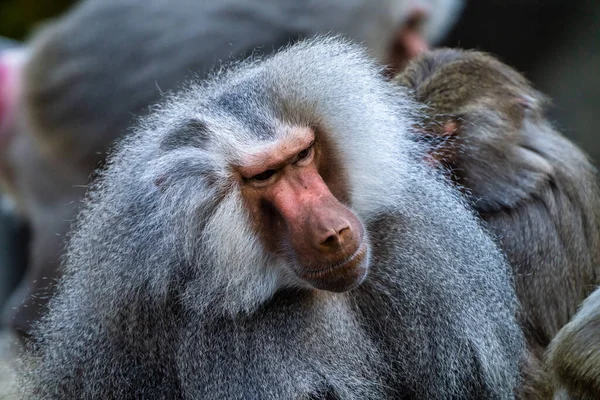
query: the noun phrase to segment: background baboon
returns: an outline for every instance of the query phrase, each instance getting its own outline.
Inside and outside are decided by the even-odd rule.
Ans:
[[[185,92],[174,96],[143,121],[137,133],[123,142],[92,190],[69,243],[61,289],[51,303],[49,315],[39,329],[24,385],[34,398],[143,398],[288,399],[307,398],[380,399],[384,398],[449,399],[511,398],[518,382],[523,346],[515,315],[517,305],[504,258],[453,189],[441,176],[421,162],[419,150],[407,137],[413,105],[357,47],[332,39],[300,43],[262,62],[242,64],[205,83],[191,84]]]
[[[412,91],[416,100],[425,105],[426,116],[418,129],[417,140],[430,142],[429,162],[447,168],[452,178],[463,190],[498,241],[513,268],[517,293],[523,308],[519,319],[533,354],[526,381],[525,396],[547,398],[548,385],[538,365],[549,342],[575,313],[579,305],[599,282],[600,262],[600,200],[595,169],[579,149],[552,128],[544,116],[545,97],[531,87],[520,74],[490,56],[479,52],[444,49],[426,54],[413,61],[396,81]]]
[[[267,53],[291,41],[319,33],[338,32],[365,43],[373,55],[383,62],[394,62],[399,65],[422,48],[427,40],[433,40],[448,29],[461,0],[409,1],[405,0],[355,1],[249,1],[231,0],[212,2],[189,0],[90,0],[82,2],[66,15],[39,31],[31,41],[29,59],[23,69],[12,70],[12,74],[22,78],[22,99],[10,98],[23,118],[15,129],[21,137],[11,141],[5,158],[15,171],[15,185],[25,214],[31,222],[32,239],[30,268],[23,284],[9,305],[6,319],[20,334],[26,334],[46,303],[58,274],[59,257],[63,241],[92,172],[101,162],[114,139],[123,135],[136,116],[145,114],[162,92],[176,88],[182,81],[195,75],[202,77],[222,61],[244,57],[255,51]]]
[[[600,37],[597,33],[600,29],[600,2],[593,0],[580,0],[576,2],[557,0],[538,1],[534,0],[487,0],[467,2],[458,22],[443,40],[442,44],[447,47],[456,47],[481,50],[497,55],[499,59],[521,72],[532,82],[534,87],[553,99],[546,112],[547,116],[560,131],[590,155],[597,168],[600,164],[600,141],[595,129],[600,123],[600,75],[596,73],[600,68]]]
[[[600,398],[600,289],[596,289],[584,302],[581,308],[572,320],[559,331],[549,347],[547,359],[548,369],[552,372],[553,382],[556,388],[555,399],[559,400],[576,399],[583,400]]]

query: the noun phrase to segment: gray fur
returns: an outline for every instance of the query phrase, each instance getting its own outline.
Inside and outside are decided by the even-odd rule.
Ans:
[[[15,172],[16,194],[33,226],[32,252],[28,275],[11,302],[23,305],[9,312],[10,325],[23,334],[28,334],[31,325],[45,309],[47,294],[53,291],[46,283],[60,274],[58,260],[64,238],[74,217],[85,186],[116,138],[124,136],[135,118],[150,112],[150,105],[159,100],[161,93],[173,90],[192,77],[204,78],[209,71],[228,61],[245,57],[254,52],[268,54],[291,41],[321,33],[336,32],[367,45],[371,54],[383,61],[394,34],[408,16],[410,2],[406,0],[114,0],[86,0],[80,2],[68,13],[39,30],[29,42],[31,58],[24,72],[24,93],[22,101],[22,119],[18,134],[28,138],[16,138],[17,144],[3,157]],[[424,29],[432,40],[453,20],[461,0],[422,0],[431,5],[432,21]]]
[[[36,346],[24,363],[23,386],[33,398],[294,399],[510,399],[517,384],[524,342],[514,316],[517,304],[503,257],[449,185],[417,161],[417,150],[407,137],[412,106],[407,97],[381,78],[380,72],[361,49],[334,38],[302,42],[261,62],[246,62],[171,97],[140,124],[133,136],[123,141],[89,196],[69,245],[62,286],[36,336]],[[238,184],[228,169],[247,150],[273,139],[291,125],[318,126],[337,150],[349,178],[350,208],[364,223],[370,242],[370,273],[359,288],[344,294],[302,289],[286,276],[286,262],[268,254],[249,228],[249,217],[241,204]],[[202,121],[199,141],[182,140],[180,147],[164,146],[190,120]],[[223,97],[236,98],[244,111],[242,116],[220,106]],[[257,136],[255,121],[269,124],[271,133],[264,137]]]

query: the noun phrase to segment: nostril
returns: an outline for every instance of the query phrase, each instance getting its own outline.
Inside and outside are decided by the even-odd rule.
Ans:
[[[329,247],[333,246],[339,242],[339,237],[337,233],[334,233],[327,237],[321,243],[322,246]]]
[[[341,246],[344,242],[346,240],[351,236],[351,231],[349,226],[346,226],[327,236],[321,243],[321,246],[329,248]]]

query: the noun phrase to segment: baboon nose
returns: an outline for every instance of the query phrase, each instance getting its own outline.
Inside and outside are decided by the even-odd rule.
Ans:
[[[344,226],[338,229],[334,230],[321,241],[320,246],[325,249],[336,249],[344,246],[352,237],[352,232],[349,225],[345,224]]]

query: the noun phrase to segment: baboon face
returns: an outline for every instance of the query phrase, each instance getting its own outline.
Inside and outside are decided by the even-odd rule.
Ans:
[[[366,275],[368,268],[368,246],[363,225],[356,215],[339,201],[344,189],[329,180],[329,167],[324,173],[324,163],[328,156],[329,147],[317,137],[313,129],[294,126],[285,137],[247,157],[237,169],[241,177],[242,193],[253,220],[267,247],[286,258],[294,274],[303,281],[318,289],[339,292],[347,291],[359,285]],[[339,193],[337,198],[331,191]]]

